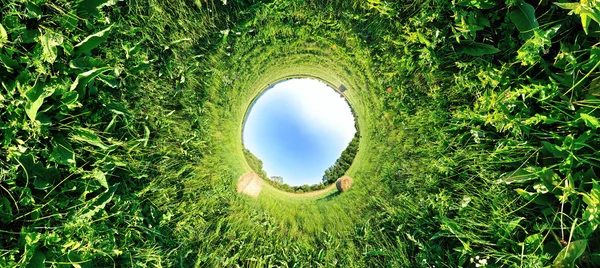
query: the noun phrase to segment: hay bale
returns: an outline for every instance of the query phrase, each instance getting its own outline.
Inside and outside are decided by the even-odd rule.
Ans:
[[[338,191],[343,192],[347,191],[351,187],[353,183],[353,179],[351,177],[347,176],[343,176],[336,181],[336,187]]]

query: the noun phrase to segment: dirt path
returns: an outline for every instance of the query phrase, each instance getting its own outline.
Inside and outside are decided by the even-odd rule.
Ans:
[[[323,189],[315,191],[303,193],[292,193],[284,191],[282,191],[278,189],[276,189],[289,196],[295,197],[299,197],[308,198],[317,196],[322,195],[336,189],[334,188],[336,188],[335,184],[336,183],[332,184]]]
[[[264,182],[255,172],[251,171],[244,174],[240,177],[237,183],[236,189],[238,193],[245,194],[256,199],[264,187],[268,187],[270,191],[275,191],[282,194],[292,197],[301,198],[310,198],[323,195],[332,192],[336,191],[336,184],[334,183],[330,185],[323,189],[315,191],[303,193],[292,193],[280,190],[269,184]]]
[[[237,192],[247,195],[254,198],[257,198],[261,191],[263,186],[264,181],[254,172],[248,172],[240,177],[237,183],[236,188]]]

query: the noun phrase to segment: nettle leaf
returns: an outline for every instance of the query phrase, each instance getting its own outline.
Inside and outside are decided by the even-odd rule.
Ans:
[[[480,9],[488,9],[492,8],[496,6],[496,1],[492,0],[463,0],[458,2],[457,1],[457,5],[469,7],[474,7]]]
[[[533,29],[539,27],[538,21],[535,16],[535,10],[533,6],[527,3],[520,1],[510,13],[509,16],[510,20],[515,24],[520,33],[525,34],[528,39],[533,34]]]
[[[88,144],[99,147],[100,148],[105,150],[110,148],[94,133],[94,131],[89,129],[78,127],[73,130],[72,134],[71,139],[75,141],[88,143]]]
[[[43,50],[42,53],[42,59],[51,64],[56,60],[57,56],[57,47],[63,44],[63,37],[60,33],[48,32],[40,37],[40,42]]]
[[[75,154],[73,149],[69,142],[66,140],[64,136],[60,134],[54,135],[52,140],[53,150],[51,154],[52,158],[56,163],[71,166],[76,166],[75,158]]]
[[[566,247],[561,250],[554,261],[552,267],[558,268],[569,267],[575,267],[575,261],[584,253],[587,246],[587,240],[576,240],[578,241],[573,241]]]
[[[594,130],[596,130],[599,126],[600,128],[600,122],[597,118],[584,113],[580,113],[580,118],[584,121],[586,125]]]
[[[93,49],[97,47],[102,43],[106,41],[108,37],[108,35],[113,26],[114,25],[111,25],[103,30],[102,30],[87,37],[82,41],[74,46],[76,50],[76,54],[78,55],[90,53]]]
[[[466,41],[461,41],[459,48],[460,52],[473,56],[480,56],[494,54],[500,52],[500,50],[495,47],[490,45],[472,41],[468,40],[464,40]]]
[[[92,57],[86,56],[84,56],[71,60],[69,64],[69,67],[73,69],[88,70],[88,69],[104,67],[107,65],[100,59],[99,59]]]
[[[101,74],[98,76],[98,80],[102,82],[105,85],[112,88],[117,88],[120,86],[120,82],[119,81],[116,77],[112,75],[107,75]]]
[[[95,78],[102,73],[112,69],[109,67],[105,67],[101,68],[95,69],[78,74],[77,78],[76,79],[71,86],[70,91],[76,90],[80,97],[81,96],[85,96],[87,86],[90,81]]]
[[[0,60],[8,72],[13,72],[20,69],[20,65],[16,60],[12,59],[12,57],[0,52]]]
[[[105,6],[110,6],[114,5],[118,1],[114,0],[80,0],[77,4],[77,12],[81,17],[88,18],[95,16],[100,16],[99,9]]]
[[[92,173],[92,178],[93,178],[102,186],[107,189],[109,188],[105,174],[101,171],[97,169],[95,169]]]
[[[121,103],[117,102],[111,102],[105,106],[113,113],[119,115],[129,115],[129,113],[128,111]]]
[[[545,149],[551,153],[556,157],[562,159],[566,159],[569,154],[562,146],[558,146],[558,145],[543,141],[542,144]]]
[[[8,37],[8,35],[5,29],[1,23],[0,25],[0,47],[1,49],[4,45],[5,44],[9,42]]]
[[[544,238],[542,234],[537,233],[537,234],[530,235],[525,239],[524,244],[525,253],[531,254],[542,248],[543,248],[543,242]]]
[[[526,200],[539,205],[552,205],[555,199],[548,194],[542,194],[535,192],[536,193],[529,192],[523,189],[519,188],[515,189],[515,190],[520,196]]]
[[[106,206],[112,199],[117,188],[118,184],[116,184],[106,189],[108,190],[105,191],[105,192],[91,200],[93,203],[85,208],[84,207],[83,212],[80,217],[80,218],[85,219],[89,219],[92,217]]]
[[[25,105],[25,111],[28,116],[32,121],[36,120],[38,110],[42,106],[44,99],[52,95],[55,89],[52,87],[45,87],[38,83],[37,83],[26,92],[27,101]]]
[[[28,1],[26,5],[27,12],[27,16],[32,19],[41,19],[42,15],[42,11],[40,7],[35,3]]]
[[[65,92],[61,97],[61,103],[62,101],[61,107],[65,107],[68,110],[72,110],[76,108],[81,106],[81,105],[78,101],[78,93],[75,91],[68,91],[70,92]]]
[[[0,197],[0,222],[7,223],[11,221],[13,217],[13,213],[10,201],[5,197]]]
[[[44,253],[38,248],[34,253],[27,266],[27,268],[42,268],[46,267],[45,263],[46,259],[46,257]]]
[[[19,159],[19,161],[25,170],[25,176],[29,178],[30,180],[33,179],[33,185],[36,189],[40,190],[44,190],[49,188],[53,186],[55,181],[60,178],[60,173],[55,167],[47,168],[42,165],[42,163],[34,161],[34,157],[31,155],[22,155]]]
[[[524,167],[526,168],[522,168],[510,173],[508,177],[507,177],[501,180],[506,184],[517,183],[521,183],[526,182],[532,180],[538,179],[543,169],[538,167]]]

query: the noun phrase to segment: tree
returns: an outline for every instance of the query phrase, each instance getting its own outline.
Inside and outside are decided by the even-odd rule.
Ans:
[[[272,181],[276,183],[283,184],[284,182],[284,181],[283,177],[279,176],[272,176],[270,177],[271,181]]]
[[[355,135],[347,147],[333,165],[328,168],[324,173],[322,179],[323,183],[332,183],[336,181],[340,177],[342,177],[351,165],[358,151],[359,139],[359,132],[357,131]]]
[[[268,178],[267,174],[263,169],[263,162],[258,157],[253,154],[247,149],[244,148],[244,156],[245,156],[248,163],[252,169],[256,172],[258,176],[264,179]]]

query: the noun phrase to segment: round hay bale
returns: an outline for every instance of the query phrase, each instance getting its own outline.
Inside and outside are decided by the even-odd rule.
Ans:
[[[344,192],[351,188],[352,184],[353,184],[353,180],[351,177],[347,176],[343,176],[336,181],[336,187],[338,191],[343,192]]]

